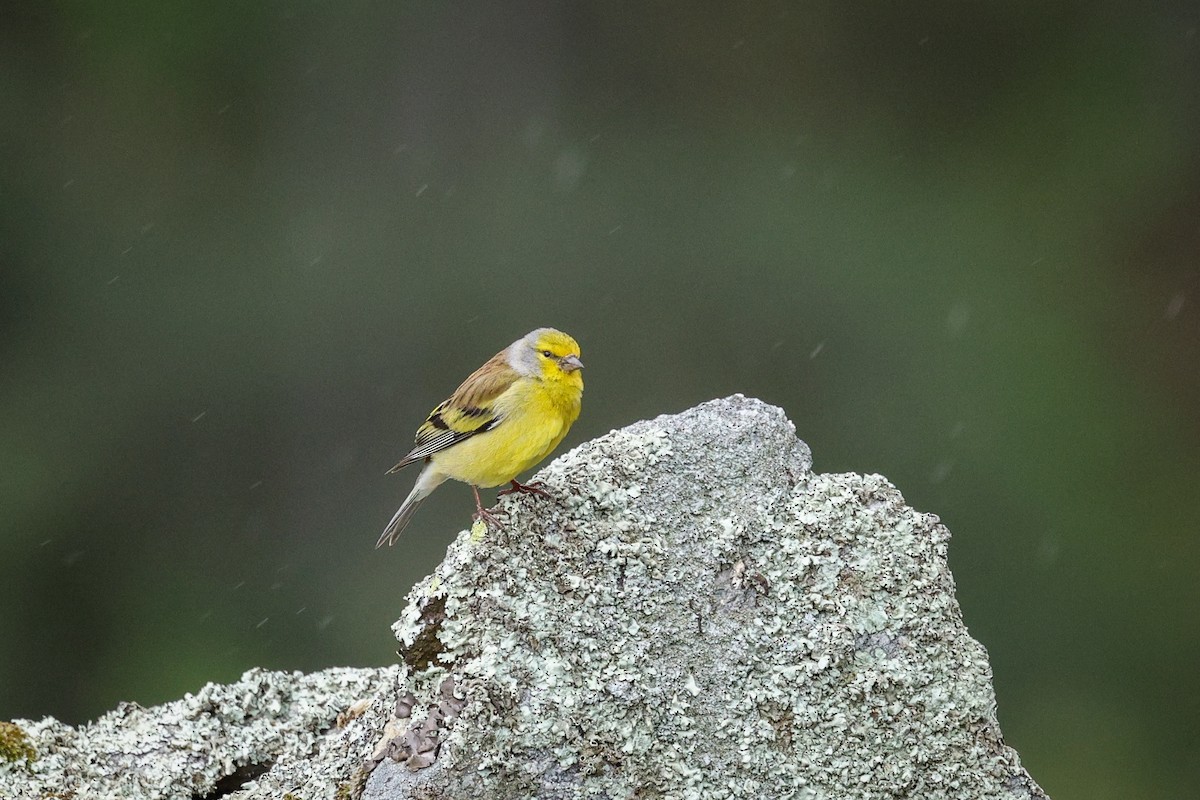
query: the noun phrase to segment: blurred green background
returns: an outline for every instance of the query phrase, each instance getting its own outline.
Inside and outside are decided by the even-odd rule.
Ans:
[[[587,368],[585,408],[568,446],[633,421],[739,391],[783,406],[813,449],[817,471],[883,472],[917,509],[938,513],[954,533],[950,556],[968,628],[989,648],[1005,737],[1055,800],[1190,797],[1200,778],[1200,14],[1194,2],[644,3],[6,3],[0,44],[0,719],[52,715],[77,724],[125,700],[156,704],[256,666],[300,670],[394,662],[390,630],[411,584],[432,569],[473,508],[468,488],[451,483],[425,505],[399,547],[376,553],[373,542],[416,476],[382,474],[409,447],[416,425],[472,368],[534,326],[557,325],[580,339]]]

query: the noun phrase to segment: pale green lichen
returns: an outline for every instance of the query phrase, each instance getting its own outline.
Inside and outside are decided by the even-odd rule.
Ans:
[[[507,496],[505,530],[461,533],[434,574],[416,586],[395,629],[406,663],[389,670],[334,670],[308,675],[251,671],[235,684],[218,686],[151,710],[129,704],[78,730],[49,719],[19,724],[40,757],[19,767],[0,761],[0,797],[68,796],[76,788],[91,798],[190,798],[205,795],[241,765],[272,765],[229,796],[242,800],[274,800],[286,796],[375,800],[480,798],[558,800],[611,797],[671,800],[710,798],[1026,800],[1045,797],[999,736],[986,654],[963,627],[946,558],[949,534],[935,517],[914,512],[881,476],[814,475],[808,451],[781,410],[737,396],[612,432],[557,459],[540,474],[554,499]]]
[[[207,796],[225,777],[239,775],[239,768],[271,763],[269,771],[243,784],[243,796],[281,797],[288,791],[299,797],[332,797],[338,783],[347,778],[376,738],[374,725],[383,726],[386,699],[361,710],[355,702],[374,693],[391,693],[397,670],[333,669],[308,675],[252,670],[230,685],[209,684],[195,694],[159,707],[147,708],[129,703],[78,729],[49,718],[20,724],[39,757],[19,772],[0,765],[0,798],[36,798],[77,794],[90,800],[113,798],[187,798]],[[334,725],[339,713],[349,711],[343,728]],[[320,768],[311,758],[316,751],[324,754]]]
[[[498,798],[631,796],[671,798],[845,797],[1012,798],[1044,797],[1000,739],[985,653],[963,628],[945,558],[948,533],[935,517],[910,510],[897,490],[879,476],[813,475],[807,449],[778,409],[737,397],[611,433],[560,458],[539,475],[556,498],[552,505],[517,497],[505,501],[511,524],[480,543],[460,534],[438,571],[410,594],[413,603],[395,629],[403,645],[432,635],[420,619],[434,587],[445,612],[432,632],[443,647],[436,667],[410,675],[416,696],[432,701],[441,682],[452,676],[466,701],[460,714],[440,732],[438,758],[417,771],[380,762],[364,798],[489,796]]]

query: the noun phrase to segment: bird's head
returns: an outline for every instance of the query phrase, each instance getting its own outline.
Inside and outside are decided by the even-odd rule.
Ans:
[[[521,374],[553,381],[564,381],[582,386],[580,347],[571,336],[552,328],[541,328],[531,332],[510,347],[510,362]]]

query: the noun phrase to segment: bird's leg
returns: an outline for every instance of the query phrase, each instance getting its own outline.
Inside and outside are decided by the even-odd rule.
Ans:
[[[525,494],[530,494],[541,497],[550,498],[552,495],[544,489],[544,483],[540,481],[534,481],[528,484],[522,484],[513,479],[511,482],[511,488],[498,492],[498,496],[502,496],[516,493]]]
[[[484,509],[480,497],[477,487],[472,484],[471,486],[477,506],[477,510],[472,519],[483,521],[487,528],[499,530],[503,527],[496,515]]]

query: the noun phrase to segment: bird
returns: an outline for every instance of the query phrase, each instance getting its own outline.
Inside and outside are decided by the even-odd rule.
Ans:
[[[472,518],[499,528],[499,520],[482,506],[478,489],[512,484],[499,495],[515,493],[549,496],[540,483],[520,484],[516,477],[542,460],[558,446],[580,414],[583,388],[579,345],[573,337],[551,327],[537,328],[502,350],[471,374],[447,399],[434,408],[417,431],[414,448],[386,473],[390,474],[419,461],[425,464],[414,486],[377,541],[376,548],[394,544],[423,501],[448,478],[471,485],[477,509]]]

